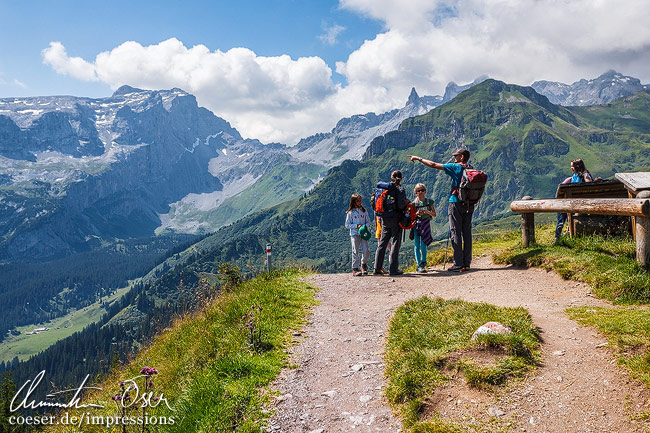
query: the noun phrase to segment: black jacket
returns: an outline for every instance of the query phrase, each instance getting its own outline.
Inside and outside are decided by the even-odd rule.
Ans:
[[[407,202],[406,195],[404,188],[400,185],[396,185],[391,182],[389,186],[389,194],[396,198],[396,205],[397,211],[395,215],[390,217],[382,217],[382,224],[387,227],[393,227],[398,226],[400,218],[402,213],[406,207]]]

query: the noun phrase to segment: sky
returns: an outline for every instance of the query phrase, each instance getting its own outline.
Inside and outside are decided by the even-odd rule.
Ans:
[[[447,83],[467,84],[483,74],[512,84],[529,85],[538,79],[571,83],[582,78],[595,78],[611,68],[650,84],[650,4],[647,0],[275,0],[149,1],[0,0],[0,98],[27,96],[64,95],[106,97],[123,84],[144,89],[167,89],[178,87],[196,96],[198,103],[231,123],[244,137],[294,145],[300,138],[331,130],[339,119],[355,114],[384,112],[404,105],[413,86],[420,95],[442,95]]]

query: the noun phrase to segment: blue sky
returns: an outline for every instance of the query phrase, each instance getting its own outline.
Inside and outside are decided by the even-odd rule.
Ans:
[[[71,55],[92,59],[100,52],[109,50],[128,40],[138,41],[143,45],[155,44],[173,37],[179,39],[187,46],[202,44],[213,50],[220,49],[224,51],[234,47],[247,47],[260,56],[277,56],[285,53],[294,58],[309,56],[319,56],[329,64],[342,61],[366,39],[372,39],[382,29],[382,22],[338,8],[338,1],[320,0],[311,2],[294,0],[276,1],[123,1],[34,1],[28,0],[14,1],[0,0],[0,73],[3,80],[0,84],[0,97],[63,94],[98,97],[110,95],[112,91],[107,83],[88,83],[58,74],[42,62],[41,52],[52,41],[60,41]],[[346,28],[337,37],[336,43],[330,44],[320,38],[331,28],[338,25]],[[333,78],[339,82],[345,81],[345,77],[335,73]],[[14,80],[20,81],[23,85],[16,84]]]
[[[232,123],[245,137],[291,144],[313,133],[329,131],[340,118],[372,111],[378,113],[403,106],[412,86],[422,95],[441,95],[450,80],[463,85],[483,75],[523,86],[542,79],[571,83],[582,78],[593,78],[612,68],[650,83],[650,2],[644,0],[368,0],[146,1],[0,0],[0,97],[67,94],[104,98],[123,83],[144,89],[181,88],[195,95],[199,104]]]

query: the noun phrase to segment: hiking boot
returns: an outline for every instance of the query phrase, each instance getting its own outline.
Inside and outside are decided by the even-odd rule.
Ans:
[[[399,271],[389,273],[390,276],[399,276],[405,274],[403,273],[405,272],[397,270]]]
[[[470,271],[470,266],[465,266],[461,268],[460,272],[463,272]]]
[[[361,270],[363,275],[368,275],[368,269],[367,264],[362,264]]]
[[[358,269],[354,269],[352,275],[355,276],[362,276],[362,272]]]
[[[446,270],[453,272],[462,272],[463,267],[462,266],[454,265]]]

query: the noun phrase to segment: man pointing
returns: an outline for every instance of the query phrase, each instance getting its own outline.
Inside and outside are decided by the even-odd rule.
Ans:
[[[442,170],[451,177],[451,190],[449,200],[449,213],[450,236],[454,253],[454,265],[447,270],[454,272],[463,272],[470,269],[472,254],[472,246],[471,223],[474,208],[474,204],[465,203],[460,201],[459,196],[459,188],[463,175],[463,171],[467,168],[472,168],[468,164],[470,153],[468,149],[460,148],[453,153],[454,162],[445,164],[439,163],[414,155],[407,155],[413,163],[418,161],[427,166],[435,169]]]

